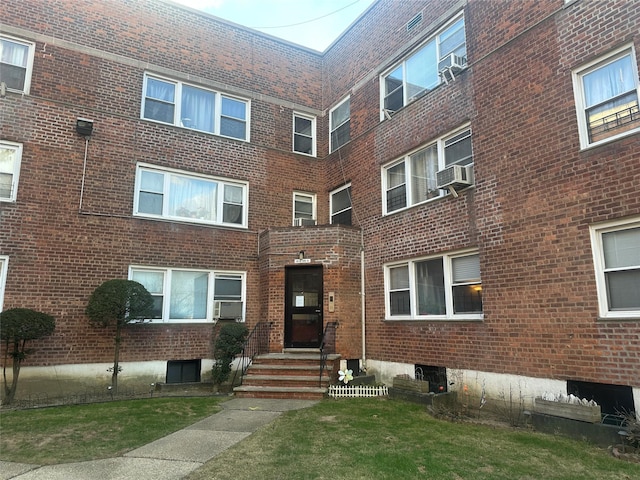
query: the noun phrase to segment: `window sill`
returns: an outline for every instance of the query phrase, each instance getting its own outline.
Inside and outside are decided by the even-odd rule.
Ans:
[[[443,317],[421,318],[410,318],[406,317],[400,318],[392,318],[386,317],[383,321],[393,323],[400,322],[435,322],[439,323],[448,322],[454,323],[459,322],[484,322],[484,315],[465,316],[461,316],[451,317]]]
[[[184,220],[173,218],[158,217],[154,216],[138,214],[135,213],[131,216],[136,219],[148,220],[153,221],[169,223],[175,223],[179,224],[203,227],[212,228],[218,228],[236,230],[247,230],[248,226],[244,225],[224,224],[203,222]]]
[[[600,322],[640,322],[640,312],[632,312],[634,313],[622,314],[612,314],[605,316],[598,316],[597,321]]]

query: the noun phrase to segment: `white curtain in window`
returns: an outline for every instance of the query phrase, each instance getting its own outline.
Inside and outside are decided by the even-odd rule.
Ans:
[[[434,145],[415,153],[411,157],[411,170],[412,204],[416,204],[438,195],[436,184],[436,173],[438,169],[438,161],[437,146]]]
[[[1,55],[0,53],[1,63],[8,64],[20,67],[26,68],[28,57],[28,46],[17,43],[4,39],[0,41]]]
[[[188,218],[210,221],[215,221],[217,217],[216,207],[217,191],[217,183],[211,181],[200,179],[183,177],[178,175],[173,175],[170,182],[169,203],[169,216]]]
[[[631,91],[637,86],[634,78],[630,54],[583,76],[586,107],[588,108],[606,101],[627,92]],[[609,105],[609,107],[616,105]]]
[[[7,148],[0,148],[0,198],[10,198],[12,190],[13,178],[15,166],[15,150]]]
[[[214,132],[214,115],[215,93],[186,85],[183,85],[182,91],[181,114],[181,125],[187,128],[191,128],[212,133]]]
[[[442,258],[415,263],[418,300],[418,313],[421,315],[441,315],[446,313],[443,265]]]
[[[161,100],[167,102],[174,103],[175,93],[175,85],[171,83],[152,78],[147,78],[147,86],[146,97]]]

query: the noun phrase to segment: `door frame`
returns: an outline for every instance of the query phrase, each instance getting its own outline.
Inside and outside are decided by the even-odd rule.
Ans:
[[[323,265],[315,265],[311,266],[289,266],[285,267],[285,289],[284,328],[284,348],[319,348],[324,326],[323,317],[323,305],[324,301],[323,292]],[[292,276],[301,272],[319,276],[317,288],[317,305],[308,305],[296,307],[294,303],[294,289]],[[315,322],[317,329],[312,328],[306,332],[301,332],[293,318],[294,315],[316,317],[310,321]],[[304,340],[299,340],[301,336]]]

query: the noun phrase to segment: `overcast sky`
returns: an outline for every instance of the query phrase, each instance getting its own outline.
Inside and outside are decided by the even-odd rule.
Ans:
[[[323,51],[362,13],[372,4],[375,0],[171,0],[176,2],[260,31],[319,51]]]

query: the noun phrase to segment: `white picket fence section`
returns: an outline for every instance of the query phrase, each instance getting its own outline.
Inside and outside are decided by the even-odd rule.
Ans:
[[[329,385],[328,396],[335,398],[366,398],[380,396],[388,396],[388,386],[356,385]]]

